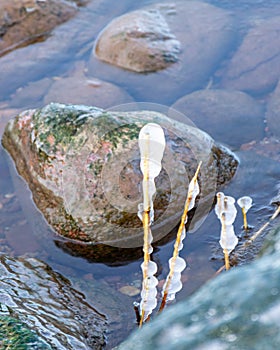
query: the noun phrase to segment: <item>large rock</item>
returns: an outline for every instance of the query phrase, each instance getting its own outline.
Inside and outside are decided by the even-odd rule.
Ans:
[[[209,282],[192,297],[169,308],[160,315],[153,321],[147,324],[140,330],[135,331],[133,335],[118,348],[118,350],[150,350],[154,349],[171,350],[177,350],[190,349],[194,350],[223,349],[231,350],[236,349],[273,350],[278,348],[280,341],[280,326],[279,321],[280,299],[280,251],[279,247],[280,235],[280,226],[275,231],[271,244],[266,248],[267,253],[261,258],[246,267],[235,268]]]
[[[280,122],[279,124],[280,116],[280,79],[275,90],[268,100],[266,115],[267,125],[269,129],[269,131],[279,139],[280,139]]]
[[[129,13],[115,19],[102,31],[97,39],[89,65],[89,73],[112,82],[125,84],[138,100],[158,102],[169,104],[182,95],[204,87],[231,46],[234,36],[232,29],[232,18],[228,12],[206,3],[194,1],[166,3],[157,4]],[[117,68],[120,66],[134,71],[133,72]],[[98,58],[110,63],[111,66],[102,62]],[[143,74],[134,72],[152,72]]]
[[[228,90],[207,89],[205,90],[200,90],[180,98],[172,107],[191,119],[197,126],[211,135],[216,140],[227,144],[233,147],[239,147],[244,143],[254,140],[259,140],[263,138],[264,134],[264,107],[258,102],[248,95],[240,91]],[[184,122],[184,117],[180,121]]]
[[[77,8],[74,4],[74,2],[61,0],[38,1],[34,0],[22,0],[18,1],[2,0],[0,4],[0,56],[13,49],[33,42],[46,35],[57,25],[64,22],[73,16],[77,12]]]
[[[70,350],[95,348],[93,349],[104,349],[105,339],[106,319],[86,302],[82,294],[73,288],[68,280],[54,271],[44,263],[33,258],[24,258],[15,259],[2,255],[0,259],[0,278],[1,290],[0,297],[1,309],[0,316],[1,332],[5,332],[6,337],[0,339],[0,345],[4,346],[1,341],[7,339],[14,345],[13,349],[27,349],[28,344],[38,346],[33,348]]]
[[[217,187],[231,179],[237,167],[237,160],[229,151],[216,145],[208,135],[197,128],[173,121],[161,113],[152,111],[110,112],[93,107],[56,104],[50,104],[42,109],[23,112],[9,123],[3,136],[3,145],[11,154],[17,166],[18,172],[26,179],[33,194],[33,199],[48,221],[58,233],[72,239],[88,242],[99,242],[122,247],[137,247],[142,245],[142,225],[137,216],[138,205],[141,201],[141,185],[142,177],[139,167],[138,135],[142,126],[149,122],[156,122],[164,128],[167,144],[163,161],[163,170],[157,180],[157,195],[155,199],[155,221],[153,226],[154,240],[157,241],[171,231],[177,224],[183,209],[189,179],[193,176],[198,162],[202,161],[200,180],[201,196],[195,216],[198,219],[207,214],[211,207]]]
[[[277,83],[280,76],[280,38],[279,34],[280,24],[280,16],[271,18],[259,22],[248,32],[236,53],[233,56],[228,65],[225,69],[225,73],[222,80],[222,86],[226,88],[241,90],[247,92],[258,95],[262,95],[272,90]]]

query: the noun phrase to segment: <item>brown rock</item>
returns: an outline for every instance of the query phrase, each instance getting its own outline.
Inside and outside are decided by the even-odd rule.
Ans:
[[[56,26],[72,17],[77,11],[76,5],[72,1],[54,0],[50,0],[46,1],[42,0],[38,1],[34,0],[20,0],[18,1],[2,0],[0,4],[0,56],[16,48],[33,42],[46,35]]]
[[[172,107],[181,112],[195,123],[195,125],[210,134],[216,140],[227,144],[233,147],[237,147],[252,140],[259,140],[263,138],[264,132],[264,108],[261,104],[245,93],[239,91],[225,90],[215,90],[208,89],[194,92],[179,99]],[[182,116],[181,122],[185,122]]]
[[[236,89],[259,95],[265,94],[274,88],[280,76],[280,37],[279,33],[280,27],[280,16],[272,18],[270,18],[257,23],[248,33],[245,37],[239,48],[230,61],[226,69],[222,84],[223,87]]]

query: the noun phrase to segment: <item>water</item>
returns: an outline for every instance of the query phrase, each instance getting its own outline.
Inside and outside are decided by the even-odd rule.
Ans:
[[[77,284],[93,279],[105,284],[121,297],[119,290],[122,286],[132,285],[139,289],[141,278],[140,265],[142,261],[142,251],[115,251],[112,259],[112,254],[100,254],[100,246],[89,249],[82,247],[84,259],[74,253],[71,244],[57,236],[46,223],[34,206],[27,185],[17,176],[13,166],[4,150],[0,147],[0,241],[2,245],[2,252],[14,256],[34,256],[42,260]],[[18,111],[42,106],[49,87],[52,82],[68,75],[71,70],[81,67],[87,67],[90,57],[93,42],[100,30],[113,18],[139,7],[133,0],[127,0],[117,3],[113,0],[93,1],[74,18],[67,23],[57,28],[47,40],[12,52],[0,59],[0,135],[2,135],[5,125]],[[248,223],[257,229],[267,220],[274,210],[269,204],[270,200],[276,193],[276,186],[279,181],[280,167],[279,161],[274,160],[270,157],[258,155],[253,151],[236,147],[235,151],[240,159],[240,166],[236,175],[229,185],[221,189],[226,193],[237,198],[246,194],[253,198],[254,206],[248,213]],[[176,300],[181,300],[195,291],[223,265],[222,255],[218,245],[220,225],[212,210],[196,232],[188,234],[181,257],[186,258],[189,268],[182,273],[183,289],[177,296]],[[206,2],[231,11],[235,26],[236,38],[223,59],[230,57],[251,23],[280,14],[280,6],[278,1],[210,1]],[[114,325],[109,337],[108,349],[122,341],[135,326],[132,301],[139,300],[139,296],[129,297],[123,296],[122,316],[117,321],[115,315],[109,315]],[[161,285],[168,272],[168,261],[173,249],[175,230],[168,238],[155,246],[153,257],[159,266],[159,280]],[[95,58],[95,62],[101,69],[96,74],[101,78],[111,76],[115,84],[119,78],[120,86],[138,102],[142,102],[130,85],[126,86],[125,77],[132,74],[124,72],[118,73],[108,65],[98,62]],[[242,236],[242,216],[239,211],[235,225],[237,234]],[[169,92],[169,106],[179,97],[171,88]],[[93,305],[102,311],[110,309],[110,305],[104,306],[101,300]],[[166,99],[159,94],[153,101],[159,104],[166,104]],[[214,86],[218,88],[223,76],[215,75]],[[154,86],[151,85],[146,92],[147,96],[154,95]],[[155,3],[157,1],[147,0],[142,2],[142,6]],[[264,101],[267,97],[264,92],[259,101]],[[159,75],[154,74],[154,85]],[[91,291],[83,290],[87,295]],[[220,128],[227,128],[223,123]],[[238,130],[242,134],[242,126]]]

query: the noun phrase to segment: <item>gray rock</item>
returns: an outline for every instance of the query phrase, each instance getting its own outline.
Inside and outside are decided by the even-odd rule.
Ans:
[[[233,56],[225,70],[224,76],[222,80],[222,86],[224,87],[243,91],[258,95],[262,95],[273,90],[280,76],[280,42],[279,29],[280,17],[278,16],[255,23],[257,24],[248,32],[236,53]]]
[[[195,123],[195,125],[208,133],[216,140],[227,144],[233,147],[239,147],[244,143],[254,140],[258,141],[262,139],[264,135],[264,107],[258,102],[248,95],[239,91],[229,90],[214,90],[208,89],[194,92],[179,99],[172,107],[181,112]],[[181,122],[185,122],[182,118]]]
[[[159,349],[166,350],[181,350],[185,349],[200,350],[231,350],[235,349],[244,350],[252,349],[257,350],[273,350],[278,348],[280,341],[280,326],[279,321],[280,299],[280,251],[279,247],[280,233],[280,227],[275,230],[270,247],[263,256],[253,263],[245,267],[234,268],[211,281],[190,298],[173,306],[166,310],[154,320],[145,325],[141,330],[137,330],[123,344],[119,346],[117,350],[145,350]]]
[[[218,65],[226,54],[234,39],[234,33],[232,29],[232,18],[229,12],[202,2],[189,1],[183,2],[156,4],[128,14],[115,20],[101,33],[89,63],[89,72],[98,77],[119,84],[123,84],[128,87],[137,100],[170,103],[180,96],[205,86]],[[160,71],[144,74],[138,74],[103,63],[96,58],[95,51],[97,55],[107,62],[140,72],[146,72],[161,69]],[[137,31],[133,31],[135,19],[139,15],[139,23],[146,22],[145,26]],[[131,51],[141,53],[139,59],[135,60],[135,55],[128,57]],[[117,24],[124,21],[126,25],[121,33]],[[161,24],[154,35],[151,30],[158,22]],[[180,52],[177,52],[179,45],[175,43],[180,42]],[[116,33],[118,42],[112,33]],[[155,87],[151,95],[151,86]],[[162,55],[162,51],[166,51],[166,55]],[[111,41],[109,35],[114,38]],[[144,40],[145,46],[141,45]]]
[[[275,90],[271,96],[268,101],[266,115],[267,125],[269,129],[269,131],[279,139],[280,139],[280,122],[279,124],[280,118],[280,80]]]
[[[42,109],[26,111],[9,123],[3,136],[3,145],[10,153],[16,163],[18,171],[26,180],[33,194],[34,202],[57,232],[69,238],[87,242],[102,242],[114,246],[135,248],[142,246],[142,222],[137,218],[138,205],[141,201],[141,185],[142,177],[139,167],[138,135],[142,126],[149,122],[159,123],[164,129],[167,144],[163,161],[163,170],[157,180],[157,195],[155,199],[155,221],[153,226],[154,242],[162,238],[174,228],[179,221],[185,202],[188,181],[194,174],[198,161],[202,161],[200,180],[201,188],[201,197],[193,224],[210,210],[215,194],[216,188],[230,180],[237,168],[237,160],[228,150],[217,145],[207,134],[196,128],[173,121],[161,113],[149,111],[119,112],[106,112],[95,107],[55,104],[51,104]]]
[[[32,335],[37,344],[43,349],[48,348],[66,350],[87,349],[91,348],[98,349],[102,349],[105,344],[105,337],[106,321],[104,316],[99,313],[85,301],[84,296],[73,288],[68,280],[54,271],[44,263],[33,258],[23,258],[15,259],[2,255],[0,258],[0,282],[1,286],[0,301],[1,306],[0,315],[0,323],[5,324],[5,317],[12,318],[18,322],[17,333],[15,335],[11,327],[14,322],[10,323],[10,330],[6,329],[11,340],[11,342],[22,341],[21,344],[16,343],[16,349],[26,349]],[[6,328],[2,326],[1,331]],[[21,336],[19,340],[16,339]]]

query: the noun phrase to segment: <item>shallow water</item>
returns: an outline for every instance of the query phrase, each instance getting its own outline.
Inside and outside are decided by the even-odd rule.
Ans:
[[[32,203],[31,195],[26,185],[16,174],[14,167],[5,151],[0,147],[0,241],[2,245],[2,252],[14,256],[26,255],[40,258],[77,284],[93,279],[104,283],[121,297],[118,291],[123,286],[132,285],[139,289],[141,278],[140,266],[141,260],[141,249],[130,255],[129,251],[116,252],[116,256],[125,255],[124,263],[96,253],[89,253],[88,259],[75,256],[69,245],[55,234],[45,222]],[[0,135],[2,135],[6,122],[15,115],[18,111],[43,105],[46,91],[42,79],[55,80],[68,74],[78,62],[87,65],[94,40],[99,31],[114,17],[127,12],[138,7],[133,0],[127,0],[117,3],[113,0],[93,1],[74,18],[67,23],[57,28],[47,40],[15,51],[0,58]],[[248,223],[258,229],[269,217],[274,209],[268,204],[276,192],[276,187],[280,173],[280,162],[265,156],[259,156],[253,151],[245,151],[241,149],[234,149],[240,160],[240,166],[235,177],[223,190],[227,194],[237,197],[250,194],[255,204],[248,214]],[[183,289],[177,296],[177,300],[182,299],[194,292],[206,281],[211,278],[223,263],[221,252],[218,248],[218,244],[220,228],[219,223],[212,210],[201,226],[195,232],[188,234],[182,256],[186,258],[189,268],[183,272],[182,279],[184,283]],[[276,14],[280,15],[280,6],[278,1],[209,1],[208,3],[230,10],[235,20],[235,30],[239,39],[247,31],[249,24],[256,20],[264,19]],[[121,299],[125,306],[122,317],[113,323],[118,335],[113,330],[109,337],[108,349],[126,337],[135,324],[132,302],[140,299],[138,295]],[[161,284],[167,273],[167,262],[172,253],[174,233],[167,240],[156,245],[153,257],[160,267],[159,279]],[[242,235],[242,219],[240,211],[235,224],[237,234]],[[107,64],[99,63],[106,77],[111,68]],[[167,102],[159,96],[155,102],[163,105]],[[101,300],[95,306],[102,312],[104,307]],[[157,1],[148,0],[142,1],[142,5],[153,4]],[[178,96],[174,96],[170,90],[170,101],[176,100]],[[215,87],[219,88],[219,79],[215,77]],[[153,85],[146,95],[153,94]],[[121,87],[127,89],[122,79]],[[127,92],[135,98],[135,94],[128,90]],[[135,102],[146,102],[137,98]],[[238,130],[242,134],[242,125]],[[87,295],[90,291],[83,290]],[[37,82],[33,87],[31,82]],[[226,129],[226,124],[220,126]]]

